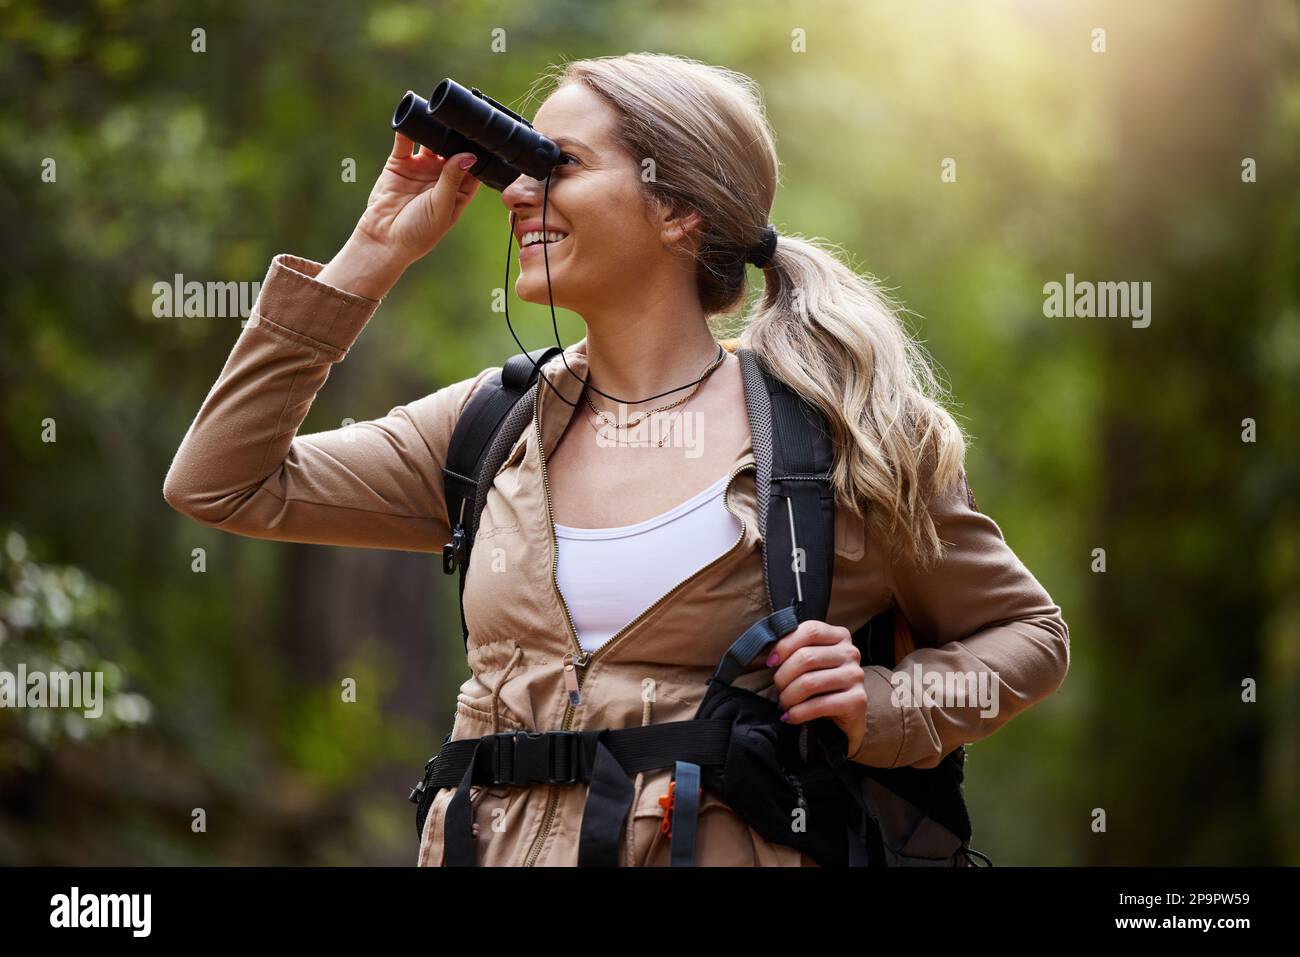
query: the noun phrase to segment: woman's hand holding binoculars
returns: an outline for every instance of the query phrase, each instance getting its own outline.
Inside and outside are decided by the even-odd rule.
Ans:
[[[415,154],[413,141],[397,131],[393,149],[370,194],[367,207],[347,243],[316,277],[320,281],[371,299],[383,299],[408,266],[433,249],[453,227],[481,185],[479,180],[465,171],[477,161],[473,153],[465,152],[445,158],[426,148]]]

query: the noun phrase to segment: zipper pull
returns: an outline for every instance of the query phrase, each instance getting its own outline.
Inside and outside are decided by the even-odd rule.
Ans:
[[[579,658],[571,653],[565,655],[563,668],[564,686],[569,698],[570,705],[576,707],[580,702],[579,687],[576,668],[586,665],[586,654]]]

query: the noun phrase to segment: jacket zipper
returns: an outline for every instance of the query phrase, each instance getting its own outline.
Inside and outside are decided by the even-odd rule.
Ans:
[[[746,522],[740,515],[741,528],[736,542],[726,551],[678,583],[593,652],[588,652],[581,647],[571,614],[558,583],[558,558],[552,504],[540,423],[540,408],[535,409],[535,424],[553,554],[552,571],[553,585],[564,609],[571,639],[578,653],[564,656],[564,681],[569,700],[566,704],[561,726],[562,731],[568,731],[580,699],[581,680],[591,662],[615,645],[643,619],[670,598],[686,584],[728,557],[743,543],[746,532]],[[559,798],[558,786],[552,786],[538,835],[528,853],[524,866],[534,866],[553,822]],[[733,470],[724,488],[724,505],[730,510],[729,496],[732,484],[739,473],[756,467],[756,463],[746,463]]]

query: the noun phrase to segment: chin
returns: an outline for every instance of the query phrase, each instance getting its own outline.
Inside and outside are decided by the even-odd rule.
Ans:
[[[544,270],[539,270],[537,277],[530,274],[520,276],[515,285],[515,294],[522,301],[544,305],[553,301],[556,308],[570,308],[565,304],[567,297],[562,296],[560,284],[554,268],[551,273],[550,293],[548,294],[547,280]]]

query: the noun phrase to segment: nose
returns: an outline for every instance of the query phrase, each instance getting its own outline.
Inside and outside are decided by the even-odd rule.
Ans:
[[[511,213],[521,214],[528,209],[539,207],[542,199],[543,181],[534,178],[526,174],[522,174],[503,190],[501,194],[503,203]]]

